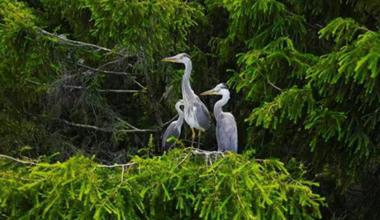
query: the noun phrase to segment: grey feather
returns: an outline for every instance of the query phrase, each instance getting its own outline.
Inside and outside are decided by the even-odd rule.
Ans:
[[[176,127],[177,121],[174,121],[169,125],[164,134],[162,140],[162,151],[168,151],[175,146],[175,141],[171,141],[167,142],[167,139],[173,136],[178,139],[181,133],[181,127],[177,128]]]
[[[200,101],[199,97],[197,97],[197,100],[200,102],[195,102],[194,105],[195,106],[197,110],[196,113],[196,117],[201,128],[205,129],[203,130],[208,130],[210,127],[210,115],[208,110],[206,106]]]
[[[183,100],[178,100],[175,106],[175,107],[179,116],[177,120],[172,122],[171,123],[167,128],[163,136],[162,141],[162,146],[161,150],[164,151],[168,151],[175,146],[175,140],[167,142],[167,139],[173,136],[178,139],[180,136],[181,132],[181,128],[183,124],[183,111],[181,110],[181,106],[185,105],[184,104]]]
[[[215,120],[217,120],[217,124],[216,131],[218,146],[218,151],[231,151],[237,153],[238,143],[237,125],[234,116],[230,113],[223,113],[219,115],[219,117]]]

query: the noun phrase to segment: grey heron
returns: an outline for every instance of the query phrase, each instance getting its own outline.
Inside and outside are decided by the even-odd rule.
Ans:
[[[189,56],[185,53],[181,53],[175,56],[166,58],[161,61],[168,62],[181,63],[185,65],[185,72],[182,78],[181,86],[184,103],[184,118],[187,123],[190,127],[192,131],[192,147],[194,142],[196,134],[194,129],[199,129],[198,140],[198,149],[200,144],[200,137],[201,133],[210,128],[210,116],[209,112],[206,107],[192,89],[190,83],[190,78],[192,67],[192,63]]]
[[[227,103],[230,98],[230,93],[228,89],[225,84],[222,83],[217,85],[214,89],[204,92],[200,95],[222,95],[222,99],[215,103],[214,108],[214,114],[217,123],[216,128],[216,134],[218,147],[218,151],[231,151],[237,153],[238,147],[238,142],[237,125],[234,117],[231,113],[222,111],[222,107]]]
[[[175,142],[173,141],[166,142],[168,141],[166,140],[172,136],[176,137],[178,139],[181,133],[181,128],[183,124],[183,120],[184,116],[183,115],[183,111],[181,110],[181,106],[185,105],[184,104],[183,100],[179,100],[176,104],[175,107],[177,111],[179,116],[177,120],[172,122],[171,123],[167,128],[163,136],[162,141],[162,151],[169,151],[173,146],[174,148]]]

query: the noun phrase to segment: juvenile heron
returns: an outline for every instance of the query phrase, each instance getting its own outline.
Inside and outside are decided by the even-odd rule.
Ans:
[[[183,124],[183,120],[184,116],[183,115],[183,111],[181,110],[181,106],[185,105],[184,104],[183,100],[179,100],[176,104],[175,107],[177,111],[179,116],[177,120],[172,122],[171,123],[167,128],[163,136],[162,141],[162,151],[168,151],[175,146],[175,142],[173,141],[166,142],[168,141],[166,140],[172,136],[176,137],[178,139],[180,136],[181,132],[181,128]]]
[[[210,116],[209,112],[206,107],[201,101],[197,95],[195,94],[190,85],[190,78],[192,67],[192,63],[189,56],[185,53],[182,53],[175,56],[166,58],[161,61],[166,62],[183,63],[185,66],[185,72],[182,78],[181,88],[182,90],[182,94],[184,102],[184,118],[187,123],[190,127],[192,131],[192,147],[194,142],[196,134],[194,129],[199,129],[198,140],[198,149],[200,144],[200,137],[201,133],[210,128]]]
[[[238,142],[237,125],[234,116],[230,113],[222,111],[222,107],[227,103],[230,98],[230,93],[225,84],[222,83],[217,85],[214,89],[204,92],[200,95],[222,95],[222,99],[217,102],[214,106],[214,115],[216,119],[217,123],[216,128],[216,134],[218,147],[218,151],[231,151],[237,153],[238,147]]]

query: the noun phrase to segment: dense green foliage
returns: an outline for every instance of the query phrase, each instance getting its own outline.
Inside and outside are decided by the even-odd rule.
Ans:
[[[175,115],[174,104],[180,97],[180,82],[183,66],[160,64],[162,58],[185,51],[191,55],[194,68],[192,79],[193,90],[198,94],[213,87],[220,82],[227,82],[231,89],[231,99],[225,109],[235,114],[239,129],[239,152],[251,151],[258,158],[276,157],[287,165],[295,158],[309,168],[304,178],[314,179],[321,184],[317,192],[327,199],[329,207],[321,209],[324,219],[380,219],[380,191],[380,75],[380,4],[378,0],[208,0],[194,1],[172,0],[101,0],[0,0],[0,154],[35,157],[61,152],[55,159],[73,161],[95,167],[95,163],[79,157],[68,159],[77,154],[89,156],[96,155],[96,161],[104,163],[126,163],[136,154],[153,156],[159,154],[160,137],[168,121]],[[203,149],[212,150],[217,149],[213,131],[202,139]],[[13,172],[21,172],[26,178],[34,178],[26,169],[41,169],[14,167]],[[105,177],[120,174],[100,168],[95,170]],[[216,98],[203,99],[210,110]],[[186,125],[181,139],[188,139],[189,133]],[[20,182],[15,181],[15,190]],[[174,167],[175,163],[164,166]],[[19,204],[26,201],[14,201]]]
[[[11,216],[15,219],[172,219],[313,219],[320,216],[319,206],[323,200],[308,188],[316,184],[302,179],[302,167],[293,167],[294,174],[290,175],[282,163],[277,160],[265,160],[256,162],[245,157],[231,153],[216,160],[221,155],[211,155],[210,158],[198,155],[191,149],[171,151],[168,155],[146,159],[138,157],[133,158],[129,164],[122,167],[100,167],[93,161],[82,156],[72,158],[63,163],[50,164],[46,163],[39,163],[35,166],[27,166],[11,163],[6,159],[0,160],[0,187],[2,191],[0,198],[1,209],[0,214],[4,217]]]

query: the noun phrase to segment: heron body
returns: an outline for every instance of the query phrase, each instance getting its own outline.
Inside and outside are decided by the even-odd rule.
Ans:
[[[210,116],[208,111],[206,107],[192,89],[190,83],[190,78],[192,67],[192,63],[190,59],[185,55],[184,63],[185,65],[185,72],[181,84],[183,100],[184,100],[184,116],[185,120],[189,125],[190,127],[195,128],[202,131],[209,129],[210,125]]]
[[[235,153],[237,153],[238,147],[237,132],[237,128],[236,123],[234,116],[230,113],[223,113],[217,117],[216,118],[217,123],[216,130],[217,141],[218,147],[218,151],[231,151]]]
[[[183,124],[184,115],[182,109],[181,111],[181,106],[185,104],[184,103],[183,100],[179,100],[176,104],[176,109],[179,116],[177,120],[172,122],[167,128],[163,136],[162,141],[162,151],[168,151],[175,146],[175,141],[171,141],[167,142],[167,139],[173,136],[178,139],[179,138],[181,133],[181,129]]]
[[[200,130],[204,132],[205,130],[209,129],[210,125],[209,117],[210,117],[206,107],[202,103],[198,102],[191,102],[191,101],[186,104],[186,101],[185,103],[184,112],[184,116],[185,120],[190,127]]]
[[[202,93],[202,95],[222,95],[222,99],[219,100],[214,106],[214,114],[217,122],[216,127],[216,134],[218,147],[218,151],[231,151],[237,153],[238,147],[238,141],[237,126],[236,121],[234,117],[231,113],[225,112],[222,111],[222,107],[227,103],[230,98],[230,92],[224,84],[219,84],[213,89],[206,92]]]
[[[162,59],[166,62],[170,62],[183,63],[185,66],[185,72],[182,78],[181,86],[184,103],[184,118],[188,125],[191,127],[193,135],[192,136],[193,143],[195,136],[194,128],[200,131],[204,131],[210,128],[210,116],[209,112],[206,107],[192,89],[190,83],[190,78],[192,67],[192,63],[188,55],[184,53],[182,53],[175,56]],[[198,140],[198,147],[199,145],[199,138]]]

